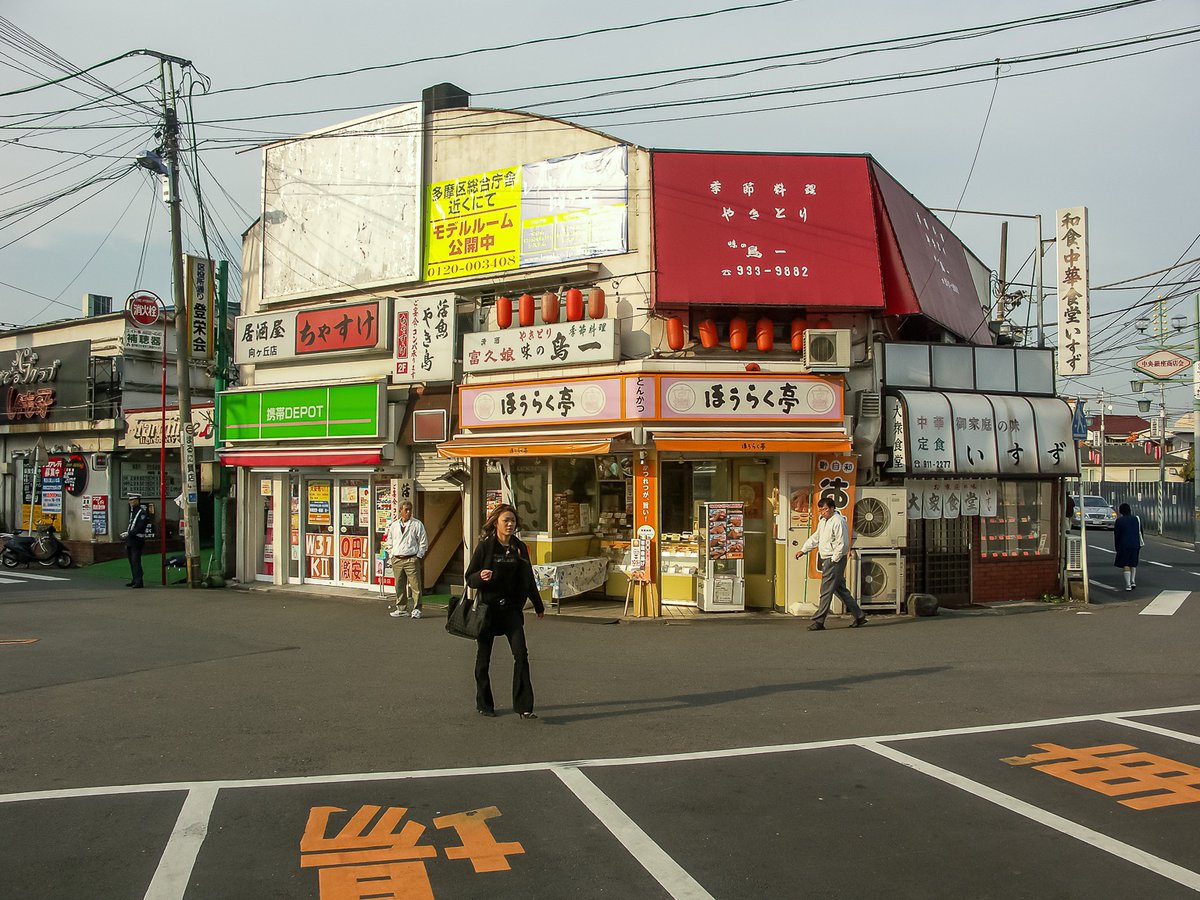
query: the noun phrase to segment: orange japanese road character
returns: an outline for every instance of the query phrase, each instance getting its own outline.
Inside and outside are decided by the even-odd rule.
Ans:
[[[1051,743],[1033,745],[1044,752],[1021,757],[1009,757],[1001,760],[1011,765],[1032,765],[1037,770],[1108,796],[1117,797],[1139,794],[1148,795],[1119,801],[1123,805],[1140,811],[1200,801],[1200,769],[1141,751],[1131,745],[1117,744],[1074,749]]]
[[[436,818],[432,822],[437,829],[455,828],[462,843],[461,847],[446,848],[446,856],[450,859],[470,859],[476,873],[485,872],[507,871],[511,869],[506,856],[525,853],[521,844],[517,842],[498,843],[492,834],[486,820],[501,816],[500,810],[493,806]]]

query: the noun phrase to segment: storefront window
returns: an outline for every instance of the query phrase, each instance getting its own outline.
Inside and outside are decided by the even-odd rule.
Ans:
[[[288,573],[291,580],[296,582],[299,578],[299,572],[301,555],[300,520],[301,509],[300,490],[300,481],[298,477],[293,476],[288,479],[289,489],[289,511],[290,525]]]
[[[524,532],[541,533],[548,532],[548,520],[547,511],[548,489],[547,469],[543,461],[526,461],[512,462],[511,469],[513,486],[514,502]]]
[[[341,583],[369,584],[371,569],[371,496],[368,479],[339,479],[338,486],[338,579]]]
[[[997,516],[982,518],[980,526],[981,537],[980,556],[986,559],[1023,558],[1051,555],[1052,551],[1051,485],[1046,482],[1009,482],[1000,482],[998,494]]]
[[[553,462],[553,535],[574,535],[590,533],[596,526],[596,507],[597,484],[595,465],[593,458],[555,458]]]
[[[730,466],[728,460],[698,460],[680,462],[664,461],[661,466],[662,528],[664,533],[691,533],[695,531],[694,512],[696,503],[708,501],[727,501],[740,499],[730,495]]]
[[[767,466],[765,462],[753,461],[736,461],[735,466],[735,492],[732,499],[743,502],[744,522],[745,555],[744,570],[746,575],[766,573],[768,537],[772,530],[773,516],[769,507],[767,491]]]

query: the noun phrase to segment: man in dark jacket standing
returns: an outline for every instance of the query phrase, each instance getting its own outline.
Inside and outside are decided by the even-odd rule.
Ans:
[[[135,588],[143,588],[142,552],[146,533],[150,520],[148,511],[141,504],[141,494],[129,494],[130,514],[128,530],[122,534],[126,544],[126,549],[131,571],[131,581],[125,586]]]

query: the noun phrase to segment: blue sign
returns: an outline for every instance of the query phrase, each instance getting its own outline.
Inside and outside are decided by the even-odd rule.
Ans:
[[[1072,436],[1074,441],[1082,441],[1087,439],[1088,433],[1087,420],[1085,415],[1083,401],[1076,399],[1072,423]]]

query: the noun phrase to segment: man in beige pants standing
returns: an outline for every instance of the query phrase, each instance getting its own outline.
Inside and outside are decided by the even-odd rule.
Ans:
[[[398,518],[389,523],[385,540],[389,561],[395,581],[396,597],[394,605],[389,605],[389,615],[393,617],[411,616],[414,620],[422,617],[421,606],[423,583],[422,561],[428,550],[428,540],[425,526],[412,515],[413,510],[412,503],[406,500],[401,502],[398,509]]]

